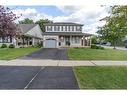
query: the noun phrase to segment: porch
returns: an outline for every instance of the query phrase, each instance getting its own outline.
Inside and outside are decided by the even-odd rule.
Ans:
[[[15,46],[18,47],[24,47],[33,46],[37,44],[37,43],[41,43],[40,39],[38,38],[31,37],[27,36],[20,36],[16,37],[16,39]]]
[[[89,35],[59,35],[58,40],[59,38],[59,45],[57,46],[62,47],[90,47],[91,45],[91,36]]]

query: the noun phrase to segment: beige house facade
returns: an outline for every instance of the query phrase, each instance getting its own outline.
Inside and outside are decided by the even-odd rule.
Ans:
[[[44,48],[52,48],[67,47],[89,47],[91,44],[91,34],[83,33],[82,29],[83,25],[84,24],[70,23],[60,22],[58,23],[51,23],[45,24],[45,32],[43,34],[43,44]]]

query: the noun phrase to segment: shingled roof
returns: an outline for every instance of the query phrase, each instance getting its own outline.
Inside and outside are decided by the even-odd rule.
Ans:
[[[38,24],[20,24],[18,25],[20,28],[22,33],[26,33],[27,32],[37,25]]]
[[[56,22],[52,23],[48,23],[43,25],[78,25],[83,26],[83,24],[74,23],[70,22]]]

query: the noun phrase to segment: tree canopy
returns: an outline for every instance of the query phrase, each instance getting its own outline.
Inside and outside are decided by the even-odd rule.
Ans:
[[[97,33],[100,34],[100,37],[105,40],[111,42],[113,45],[115,50],[115,46],[117,42],[117,41],[123,38],[127,35],[127,6],[111,6],[110,15],[111,16],[106,16],[106,17],[100,20],[101,21],[106,21],[106,24],[104,26],[100,27],[98,27],[98,29]]]
[[[18,18],[20,18],[16,16],[8,7],[6,9],[5,7],[0,5],[0,35],[2,38],[8,36],[15,36],[17,33],[17,26],[14,21]]]
[[[40,28],[41,28],[42,32],[45,32],[45,28],[44,24],[49,23],[53,23],[53,22],[47,19],[41,19],[37,21],[34,23],[39,24]]]
[[[25,20],[19,21],[19,24],[34,24],[34,21],[31,19],[27,18],[23,19]]]

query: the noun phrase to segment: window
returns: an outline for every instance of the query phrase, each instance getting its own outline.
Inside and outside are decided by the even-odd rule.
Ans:
[[[56,31],[56,26],[54,26],[54,31]]]
[[[65,31],[67,31],[67,26],[65,26]]]
[[[74,31],[74,26],[72,26],[72,31]]]
[[[79,43],[79,37],[75,37],[75,43]]]
[[[70,26],[68,26],[68,31],[70,31]]]
[[[47,31],[52,31],[52,26],[47,26]]]
[[[63,31],[65,31],[65,26],[63,26]]]
[[[78,44],[80,41],[79,37],[76,36],[72,36],[72,43],[74,44]]]
[[[76,29],[76,31],[81,31],[81,26],[77,26]]]
[[[72,31],[72,26],[70,26],[70,31]]]
[[[12,41],[12,37],[10,36],[6,36],[8,37],[0,37],[0,43],[4,43],[2,42],[7,43],[11,43]]]
[[[63,31],[63,26],[61,26],[61,31]]]
[[[56,26],[56,31],[59,31],[60,27],[58,26]]]

